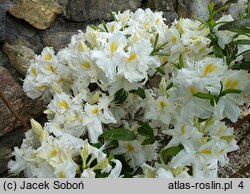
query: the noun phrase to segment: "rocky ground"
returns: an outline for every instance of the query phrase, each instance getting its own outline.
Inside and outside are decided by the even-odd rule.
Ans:
[[[206,8],[209,0],[199,1],[201,0],[0,0],[0,177],[7,177],[7,164],[14,146],[20,146],[26,129],[30,128],[29,123],[29,118],[35,118],[41,121],[45,120],[42,113],[45,105],[39,100],[32,100],[27,97],[22,90],[22,80],[28,67],[28,61],[33,58],[35,54],[39,54],[44,47],[49,46],[53,47],[55,50],[59,50],[67,45],[72,35],[77,33],[77,30],[84,30],[87,25],[91,23],[99,23],[101,19],[108,20],[112,19],[111,11],[123,11],[128,9],[135,10],[140,7],[163,11],[166,22],[170,23],[180,17],[187,17],[196,15],[204,19],[208,17],[208,12]],[[219,173],[220,177],[250,177],[250,152],[249,148],[250,142],[250,135],[246,133],[249,128],[249,123],[245,123],[236,130],[238,134],[238,139],[242,139],[239,151],[230,154],[230,164],[220,168]],[[221,1],[217,0],[218,7]]]

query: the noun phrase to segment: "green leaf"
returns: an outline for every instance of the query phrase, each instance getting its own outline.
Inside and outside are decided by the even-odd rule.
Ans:
[[[104,32],[105,32],[103,29],[98,26],[94,25],[90,25],[91,28],[97,31]]]
[[[123,128],[116,128],[106,131],[97,138],[107,138],[120,141],[132,141],[136,139],[136,135],[131,131],[127,129]]]
[[[237,0],[229,0],[225,2],[224,5],[223,5],[218,9],[216,10],[216,14],[217,13],[225,9],[229,8],[229,7],[232,3],[236,3],[239,1]]]
[[[224,90],[221,94],[220,96],[223,96],[227,94],[234,93],[239,94],[243,91],[242,90],[236,89],[226,89],[228,90]]]
[[[215,45],[213,48],[214,53],[216,57],[220,58],[224,58],[224,55],[221,49],[218,45]]]
[[[148,124],[141,122],[140,123],[141,127],[139,127],[137,131],[138,131],[139,134],[143,136],[154,137],[154,133],[153,128],[151,128]]]
[[[149,55],[154,56],[170,56],[166,53],[160,52],[155,52],[157,51],[153,52]]]
[[[154,44],[154,48],[153,46],[154,50],[157,46],[159,37],[159,33],[157,33]]]
[[[108,157],[109,162],[110,161],[114,159],[114,154],[112,153],[110,153]]]
[[[233,69],[238,69],[249,70],[250,68],[250,61],[245,61],[241,63],[234,66]]]
[[[184,68],[185,67],[183,54],[181,53],[179,57],[179,64],[181,68]]]
[[[160,158],[163,163],[167,165],[168,163],[171,159],[171,157],[175,156],[176,155],[182,150],[185,148],[180,144],[181,145],[179,145],[175,147],[168,148],[164,150],[163,149],[160,153]]]
[[[194,96],[202,99],[216,100],[217,98],[217,96],[205,93],[199,92],[196,93],[192,95]]]
[[[106,32],[109,32],[107,28],[106,23],[103,19],[102,22],[102,24]]]
[[[111,14],[113,18],[114,21],[118,21],[118,19],[116,17],[115,12],[111,12]]]
[[[102,174],[100,170],[96,170],[96,173],[95,178],[104,178],[108,177],[109,173],[104,173],[106,172],[103,173]]]
[[[128,92],[126,92],[123,88],[119,90],[114,94],[114,100],[116,104],[121,104],[125,102],[128,96]]]
[[[155,142],[155,138],[153,137],[146,137],[142,143],[140,144],[142,145],[146,145],[153,144]]]
[[[166,75],[164,68],[162,66],[155,69],[161,74],[164,75]]]
[[[247,7],[247,17],[249,17],[250,15],[250,1],[248,0]]]
[[[119,144],[117,140],[111,139],[113,140],[108,140],[108,145],[106,146],[110,149],[114,149],[119,147]],[[94,147],[97,147],[98,149],[102,148],[100,147],[103,146],[105,142],[105,139],[107,142],[107,138],[99,137],[98,136],[99,143],[98,144],[94,144]]]
[[[246,50],[236,55],[236,57],[240,56],[244,54],[246,54],[250,52],[250,49],[249,49],[247,50]]]
[[[164,43],[159,45],[156,49],[158,51],[164,47],[164,46],[168,44],[168,42],[166,42]]]
[[[146,97],[144,89],[140,87],[138,87],[137,91],[136,89],[136,94],[142,98],[143,99],[147,98]]]
[[[248,33],[250,32],[250,29],[246,27],[249,27],[250,25],[250,18],[245,18],[243,19],[237,20],[225,23],[226,24],[221,25],[218,29],[219,30],[227,30],[235,32],[239,32]]]
[[[212,1],[208,4],[208,9],[211,16],[214,11],[214,2]]]
[[[167,86],[166,90],[168,90],[174,86],[173,82],[172,82]]]
[[[233,3],[237,3],[239,1],[237,0],[228,0],[228,2],[227,0],[223,6],[229,6]]]
[[[130,34],[126,34],[128,35],[125,35],[126,39],[127,39],[132,36]]]
[[[243,39],[239,40],[233,41],[234,44],[246,45],[250,45],[250,40],[246,39]]]

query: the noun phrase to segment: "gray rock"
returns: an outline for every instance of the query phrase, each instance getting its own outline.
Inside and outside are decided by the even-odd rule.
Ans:
[[[204,20],[207,20],[209,16],[208,5],[211,0],[177,0],[178,5],[177,6],[177,10],[179,17],[186,17],[195,16],[199,17]],[[214,4],[215,8],[216,9],[220,8],[227,0],[214,0]],[[219,12],[218,17],[221,17],[222,13],[220,13]]]
[[[148,7],[154,10],[164,11],[168,12],[172,12],[176,11],[177,1],[175,0],[149,0],[145,2],[144,6]]]
[[[2,66],[6,68],[13,77],[18,84],[21,85],[23,84],[23,78],[17,71],[13,66],[14,65],[11,65],[8,58],[1,48],[0,51],[0,67]]]
[[[167,20],[165,22],[166,24],[170,24],[174,21],[179,18],[177,13],[175,12],[163,12],[163,17]]]
[[[27,23],[22,20],[14,18],[13,16],[7,15],[6,22],[6,33],[5,40],[12,44],[18,44],[31,48],[35,53],[39,53],[42,50],[43,46],[41,42],[40,38],[38,34],[38,30],[34,28]]]
[[[1,107],[0,112],[0,135],[2,135],[8,133],[14,129],[16,124],[20,124],[26,128],[26,130],[30,128],[29,124],[28,124],[31,118],[36,118],[40,116],[45,108],[45,104],[44,103],[41,99],[33,100],[27,97],[25,93],[23,92],[23,88],[17,83],[13,77],[6,68],[0,66],[0,97],[2,101],[6,108],[10,110],[12,114],[15,118],[14,117],[14,121],[11,116],[6,117],[5,113]]]
[[[38,29],[45,29],[49,27],[54,21],[57,16],[61,14],[62,14],[63,10],[61,6],[54,0],[34,0],[30,1],[18,0],[18,1],[9,11],[11,14],[18,18],[23,19],[29,23],[33,26]]]
[[[42,35],[42,39],[44,47],[45,46],[52,47],[57,51],[58,51],[63,48],[67,46],[71,39],[72,35],[77,34],[76,30],[75,32],[59,32],[46,34]]]
[[[17,0],[1,0],[0,7],[0,43],[4,41],[5,39],[6,22],[6,13],[8,9],[12,6],[13,6],[16,1]]]
[[[5,39],[5,35],[6,17],[5,7],[2,6],[4,5],[0,5],[0,42],[4,41]]]
[[[140,7],[141,5],[141,0],[104,0],[106,1],[100,0],[72,0],[68,3],[67,8],[67,14],[66,18],[72,21],[74,21],[78,22],[90,20],[91,21],[102,19],[110,20],[112,17],[111,11],[117,12],[120,11],[124,11],[128,9],[134,10]]]
[[[6,55],[4,53],[0,47],[0,66],[6,66],[8,63],[8,59]]]
[[[63,11],[63,15],[66,15],[66,11],[68,2],[70,0],[57,0],[58,4],[62,7]]]
[[[0,137],[7,133],[11,132],[13,129],[19,126],[21,126],[20,122],[16,120],[15,116],[12,113],[6,105],[0,98],[0,115],[1,113],[0,119],[1,123],[0,124]],[[0,145],[2,146],[1,143]]]
[[[35,54],[32,49],[29,48],[24,46],[18,45],[11,45],[7,43],[5,43],[3,47],[3,50],[8,57],[10,62],[20,74],[24,77],[25,77],[27,69],[29,68],[31,59],[34,59]]]
[[[43,31],[39,31],[39,35],[42,37],[43,36],[60,32],[77,32],[77,30],[85,30],[86,26],[90,23],[93,24],[93,22],[87,22],[89,21],[83,22],[74,22],[70,21],[63,17],[58,17],[54,24],[49,28]]]
[[[209,17],[208,5],[211,0],[192,0],[190,6],[190,10],[193,16],[195,16],[199,17],[204,20],[207,20]]]
[[[189,4],[186,3],[191,1],[189,0],[186,1],[182,0],[178,0],[177,3],[178,3],[177,8],[177,13],[180,19],[181,18],[186,18],[190,17],[191,13],[189,9]]]

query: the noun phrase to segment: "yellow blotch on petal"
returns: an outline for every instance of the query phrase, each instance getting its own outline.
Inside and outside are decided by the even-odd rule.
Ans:
[[[63,101],[58,102],[59,107],[66,109],[68,109],[69,106],[67,101],[65,100],[61,100]]]
[[[220,149],[219,154],[220,155],[224,153],[225,149],[223,148],[224,149]]]
[[[207,155],[211,155],[211,149],[205,149],[203,150],[199,153]]]
[[[85,62],[81,64],[82,66],[83,67],[89,69],[91,66],[91,64],[87,62]]]
[[[194,37],[193,35],[192,40],[199,40],[199,37],[195,36]]]
[[[185,47],[184,48],[184,52],[190,52],[192,50],[187,46]]]
[[[56,70],[53,64],[48,64],[45,68],[46,70],[52,73],[55,73]]]
[[[47,62],[51,61],[52,57],[52,54],[50,53],[46,53],[44,57],[45,61]]]
[[[157,19],[156,19],[155,23],[157,26],[160,22],[160,18],[159,18]]]
[[[115,30],[115,25],[112,25],[111,28],[111,29],[112,34]]]
[[[89,50],[88,49],[88,48],[84,42],[79,42],[77,46],[79,51],[82,52]]]
[[[50,153],[49,156],[49,158],[53,158],[54,157],[57,155],[57,150],[54,148],[53,148]]]
[[[98,107],[94,107],[96,108],[92,109],[92,113],[95,114],[97,114],[99,111]]]
[[[197,93],[197,91],[198,91],[196,87],[192,85],[192,86],[189,87],[190,92],[193,94]]]
[[[136,53],[132,52],[128,58],[126,59],[129,61],[134,61],[137,57]]]
[[[211,63],[209,64],[207,64],[204,69],[203,75],[204,77],[213,72],[218,68],[213,64]]]
[[[118,49],[118,43],[116,41],[112,41],[114,42],[111,42],[110,47],[111,52],[113,53],[117,51]]]
[[[65,178],[65,173],[62,171],[60,171],[58,175],[58,178]]]
[[[45,90],[49,87],[46,85],[42,85],[35,88],[38,90]]]
[[[150,23],[146,22],[145,24],[144,22],[144,28],[149,28],[150,27]]]
[[[161,108],[163,108],[167,106],[166,102],[162,101],[160,101],[159,104]]]
[[[176,35],[175,37],[174,35],[171,39],[172,43],[174,43],[174,45],[177,41]]]
[[[127,146],[127,150],[130,152],[134,151],[134,148],[132,144],[128,143]]]
[[[161,58],[162,64],[164,64],[168,63],[168,57],[164,56]]]
[[[186,131],[186,125],[182,125],[181,130],[181,135],[185,135]]]
[[[207,143],[209,138],[207,137],[202,137],[200,140],[201,145],[202,144],[206,144]]]
[[[238,80],[234,80],[231,78],[227,78],[224,84],[224,88],[227,89],[234,89],[239,85],[239,81]]]
[[[32,67],[31,70],[32,75],[36,76],[37,74],[36,68]]]

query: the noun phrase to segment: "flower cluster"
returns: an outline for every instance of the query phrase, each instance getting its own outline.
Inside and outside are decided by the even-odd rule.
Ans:
[[[14,150],[15,159],[9,162],[10,173],[17,174],[23,171],[26,177],[161,177],[173,178],[178,177],[217,177],[218,162],[223,165],[228,162],[227,153],[238,149],[233,128],[227,127],[222,120],[226,118],[235,123],[241,114],[240,106],[249,101],[248,97],[250,90],[250,77],[247,71],[230,68],[236,63],[243,60],[242,52],[249,50],[250,46],[239,44],[237,48],[238,54],[237,58],[229,63],[225,56],[217,57],[211,35],[216,36],[221,50],[233,41],[250,40],[249,36],[239,35],[235,32],[219,29],[223,21],[232,21],[231,16],[223,16],[217,23],[214,28],[197,20],[183,19],[173,22],[170,27],[165,24],[161,12],[153,12],[149,9],[144,10],[139,9],[135,12],[113,13],[114,21],[94,26],[88,26],[85,33],[81,31],[73,36],[68,46],[57,53],[51,48],[44,48],[41,54],[32,61],[23,85],[23,89],[30,98],[42,97],[49,102],[46,111],[48,120],[43,127],[35,121],[31,121],[32,129],[28,131],[21,147]]]

